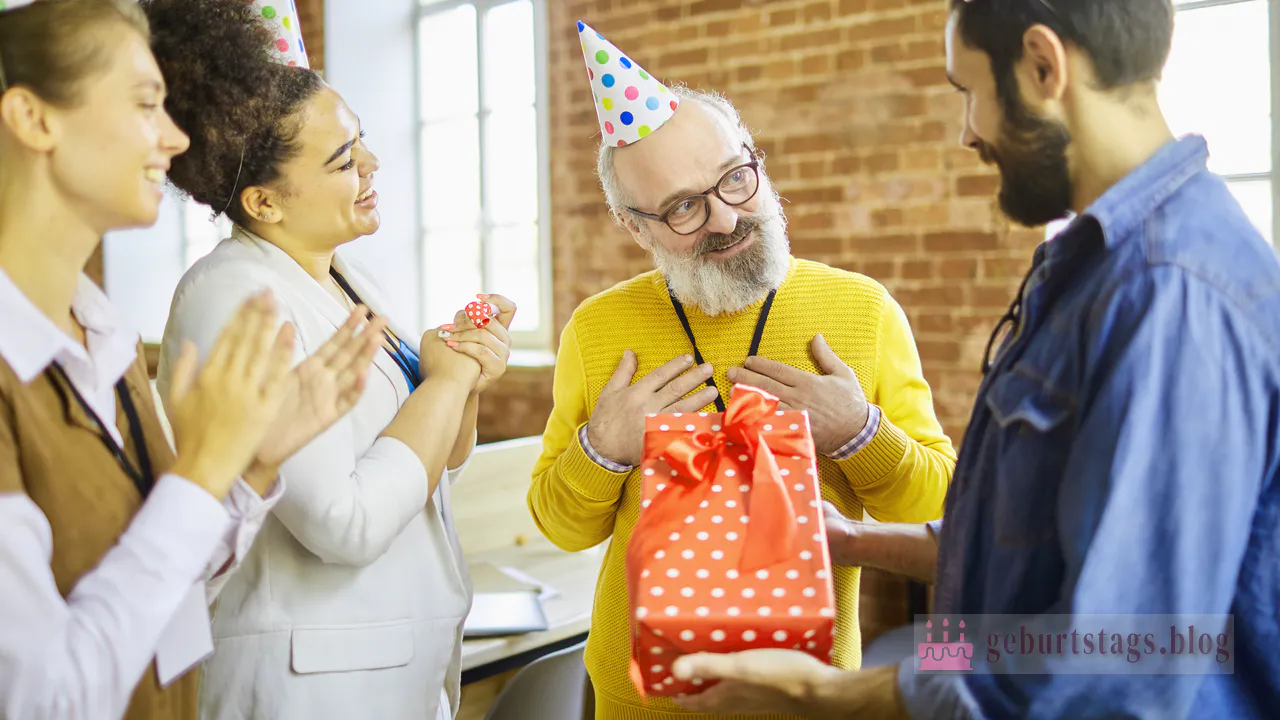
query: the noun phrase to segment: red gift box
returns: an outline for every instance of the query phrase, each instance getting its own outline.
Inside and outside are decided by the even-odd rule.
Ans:
[[[632,679],[641,697],[693,694],[709,688],[711,683],[677,681],[671,670],[678,656],[700,652],[725,653],[764,648],[796,649],[830,664],[836,613],[813,442],[806,412],[777,410],[778,399],[758,389],[737,385],[725,413],[652,414],[647,418],[642,465],[643,489],[642,510],[627,551],[632,635]]]

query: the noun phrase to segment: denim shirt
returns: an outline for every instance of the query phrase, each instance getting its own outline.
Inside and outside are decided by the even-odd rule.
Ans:
[[[1169,144],[1107,192],[1060,235],[1040,247],[1024,294],[1021,329],[1004,344],[979,391],[945,507],[940,532],[935,614],[1073,615],[1078,614],[1235,614],[1235,669],[1232,675],[917,675],[910,660],[900,666],[899,685],[906,707],[914,718],[961,717],[1259,718],[1280,713],[1280,284],[1280,262],[1218,177],[1208,172],[1205,140],[1191,136]]]

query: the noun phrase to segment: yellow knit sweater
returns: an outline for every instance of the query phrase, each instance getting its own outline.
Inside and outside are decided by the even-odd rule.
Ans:
[[[568,551],[581,551],[613,538],[598,582],[586,660],[597,694],[597,719],[652,720],[696,718],[662,697],[642,704],[628,677],[630,657],[626,580],[626,548],[640,508],[641,478],[637,472],[615,474],[593,462],[578,443],[577,430],[588,421],[600,393],[628,347],[638,355],[637,380],[678,355],[693,351],[668,298],[663,277],[655,271],[630,279],[582,303],[563,332],[554,377],[554,408],[543,437],[543,452],[535,468],[528,503],[537,525],[554,544]],[[786,280],[778,290],[758,354],[809,372],[819,373],[808,348],[814,335],[822,333],[834,351],[854,369],[870,402],[882,408],[882,421],[872,442],[845,461],[818,458],[823,495],[848,516],[861,517],[864,509],[881,521],[920,522],[939,518],[957,454],[937,421],[906,316],[881,285],[866,277],[807,261],[793,260]],[[715,367],[715,380],[722,393],[729,394],[728,368],[744,363],[762,302],[730,315],[709,317],[694,307],[685,307],[702,356]],[[835,568],[838,609],[835,663],[842,668],[858,668],[862,657],[857,620],[858,568]]]

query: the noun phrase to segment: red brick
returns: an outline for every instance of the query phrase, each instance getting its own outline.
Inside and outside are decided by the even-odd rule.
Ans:
[[[998,190],[1000,185],[999,175],[962,176],[956,180],[956,194],[963,197],[974,196],[994,196]]]
[[[842,252],[842,241],[839,237],[823,234],[819,231],[809,232],[796,232],[793,223],[789,236],[793,254],[799,257],[811,258],[817,255],[835,255]]]
[[[940,276],[947,279],[964,280],[975,280],[978,275],[978,261],[974,259],[947,258],[939,262]]]
[[[699,0],[690,5],[690,14],[695,16],[701,14],[730,11],[740,9],[743,5],[745,0]]]
[[[948,309],[962,306],[964,302],[964,291],[958,287],[935,287],[933,288],[899,290],[895,295],[898,302],[905,308],[919,309],[926,308],[935,308]]]
[[[935,270],[932,262],[927,260],[908,260],[903,263],[900,276],[904,279],[926,279],[934,276]]]
[[[950,83],[947,78],[946,70],[944,66],[939,65],[934,67],[918,68],[903,71],[903,75],[915,88],[925,88],[946,86],[950,88]]]
[[[879,261],[869,261],[864,263],[860,272],[874,279],[883,281],[895,277],[896,273],[896,263],[891,260],[883,260]]]
[[[838,11],[842,15],[847,15],[860,14],[866,12],[869,8],[869,0],[840,0]]]
[[[847,31],[847,40],[854,42],[869,40],[895,39],[913,32],[916,26],[916,21],[914,17],[883,19],[861,24],[850,26]]]
[[[956,343],[941,341],[918,341],[917,345],[921,359],[942,362],[954,362],[960,360],[960,348]]]
[[[823,212],[819,213],[811,213],[790,217],[789,228],[794,232],[798,232],[824,230],[829,230],[834,226],[834,222],[832,214],[828,212]]]
[[[795,24],[798,20],[798,12],[794,9],[773,11],[769,15],[769,25],[776,27]]]
[[[832,64],[832,56],[827,54],[815,55],[804,57],[801,62],[801,69],[804,74],[824,74],[830,71]]]
[[[730,23],[725,20],[712,22],[707,24],[706,28],[706,32],[709,37],[722,37],[730,34]]]
[[[832,16],[831,4],[825,1],[808,4],[804,9],[804,19],[805,23],[818,23],[830,20]]]
[[[708,51],[704,48],[695,49],[665,54],[661,56],[660,62],[662,66],[670,68],[678,66],[699,65],[706,63],[708,55]]]
[[[982,258],[981,263],[981,268],[980,272],[983,279],[996,280],[1003,280],[1011,278],[1020,278],[1030,269],[1030,258]]]
[[[862,170],[862,161],[860,157],[849,155],[842,155],[835,158],[833,162],[833,173],[837,175],[848,175],[857,173]]]
[[[784,197],[798,206],[806,206],[811,204],[828,203],[836,203],[844,200],[844,188],[840,186],[797,189],[782,193]]]
[[[917,318],[911,321],[912,329],[916,335],[935,333],[949,333],[955,325],[951,316],[948,312],[926,312],[919,313]]]
[[[866,159],[866,168],[873,173],[883,173],[899,169],[899,157],[897,153],[889,152],[873,154]]]
[[[826,172],[824,167],[825,163],[820,161],[808,161],[799,163],[798,168],[798,176],[802,179],[812,179],[826,176]]]
[[[736,79],[738,82],[745,83],[759,80],[764,74],[764,66],[758,65],[752,65],[742,66],[735,69]]]
[[[870,58],[873,63],[885,64],[898,62],[903,58],[905,54],[903,46],[899,43],[895,42],[890,44],[878,45],[871,48],[870,53]]]
[[[995,233],[959,232],[945,232],[926,235],[924,239],[924,247],[927,252],[945,252],[995,250],[1000,246]]]
[[[846,140],[840,136],[827,134],[799,136],[789,138],[784,142],[783,151],[788,154],[806,152],[818,152],[839,150],[847,145]]]
[[[945,57],[945,50],[941,39],[935,40],[918,41],[907,44],[904,57],[908,60],[939,59]]]
[[[864,52],[860,50],[847,50],[838,54],[836,60],[837,68],[842,71],[855,70],[862,67],[866,61],[866,56]]]
[[[818,48],[828,46],[837,46],[840,42],[840,31],[837,27],[789,35],[783,38],[781,47],[784,52],[797,50]]]
[[[1008,307],[1016,295],[1016,286],[1012,288],[996,286],[971,286],[969,289],[971,307],[978,308],[1004,309]]]
[[[915,252],[918,247],[917,238],[907,235],[887,235],[885,236],[863,237],[850,238],[848,242],[850,251],[856,255],[907,255]]]
[[[901,210],[896,208],[891,208],[874,211],[872,214],[872,225],[878,228],[884,228],[901,226],[903,223],[903,214]]]

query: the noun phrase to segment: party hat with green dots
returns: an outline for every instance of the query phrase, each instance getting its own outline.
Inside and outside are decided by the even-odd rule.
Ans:
[[[275,37],[275,43],[270,53],[276,61],[286,65],[306,68],[310,67],[302,37],[300,25],[294,0],[253,0],[253,7],[262,17],[265,24]]]
[[[577,24],[595,102],[595,107],[604,142],[614,147],[621,147],[638,141],[656,130],[671,118],[679,104],[679,98],[597,32],[583,22]]]

